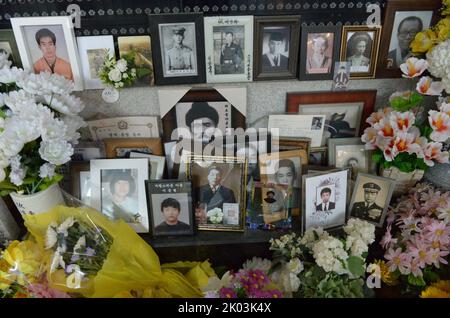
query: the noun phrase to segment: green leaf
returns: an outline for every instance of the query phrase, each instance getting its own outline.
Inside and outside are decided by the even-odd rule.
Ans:
[[[147,76],[152,74],[151,70],[146,68],[137,68],[136,71],[136,76],[139,78]]]
[[[377,151],[373,153],[372,157],[372,161],[377,164],[381,163],[384,158],[382,151],[378,149]]]
[[[350,256],[347,260],[347,266],[349,271],[354,275],[358,277],[361,276],[363,276],[365,272],[364,265],[364,261],[361,257],[355,256]]]
[[[414,286],[422,287],[426,286],[426,282],[424,280],[422,276],[418,277],[416,277],[412,274],[409,274],[408,277],[408,283]]]

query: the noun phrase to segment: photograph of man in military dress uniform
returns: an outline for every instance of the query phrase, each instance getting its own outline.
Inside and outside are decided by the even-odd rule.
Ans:
[[[220,42],[220,52],[216,52],[215,56],[219,57],[219,61],[215,60],[215,74],[243,74],[245,69],[244,64],[244,53],[239,40],[243,40],[244,28],[234,27],[214,27],[213,31],[214,39]],[[240,30],[241,37],[237,37],[236,30]],[[215,39],[219,35],[221,39]],[[218,46],[215,46],[215,50],[219,48]]]
[[[159,24],[161,43],[161,51],[164,56],[163,61],[164,73],[164,77],[187,76],[197,75],[197,69],[195,37],[195,23],[187,23],[183,24]]]
[[[363,185],[364,193],[364,202],[355,202],[352,209],[351,214],[352,216],[367,220],[369,221],[378,222],[382,215],[383,208],[376,203],[378,194],[382,188],[379,185],[373,182],[368,182]]]

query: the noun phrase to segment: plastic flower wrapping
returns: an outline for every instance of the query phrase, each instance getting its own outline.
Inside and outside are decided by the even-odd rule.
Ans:
[[[87,125],[78,114],[83,110],[84,106],[81,100],[71,94],[74,84],[60,75],[43,72],[39,74],[34,74],[15,67],[11,67],[7,54],[0,52],[0,195],[4,196],[14,191],[29,194],[43,190],[62,179],[62,176],[55,172],[55,168],[69,161],[74,151],[72,145],[77,143],[80,136],[77,130]]]
[[[410,190],[409,194],[400,198],[398,204],[388,211],[387,229],[380,243],[385,251],[384,257],[391,278],[407,287],[406,292],[418,292],[429,284],[435,282],[441,277],[450,275],[448,261],[450,250],[450,191],[444,192],[427,183],[420,183]]]

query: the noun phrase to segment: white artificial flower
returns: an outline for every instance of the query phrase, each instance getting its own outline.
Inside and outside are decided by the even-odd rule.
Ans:
[[[78,116],[62,116],[60,119],[65,123],[66,127],[66,135],[64,139],[74,144],[77,144],[80,137],[80,133],[78,131],[79,129],[87,126],[87,124],[82,117]]]
[[[58,234],[63,234],[65,238],[66,237],[68,236],[68,229],[73,226],[76,221],[75,220],[73,216],[67,218],[58,226],[57,231]]]
[[[4,104],[8,106],[14,114],[18,114],[24,111],[28,110],[30,104],[35,103],[35,100],[34,96],[28,93],[24,90],[21,90],[17,91],[13,91],[8,94],[5,94],[3,98],[4,100]]]
[[[5,96],[7,96],[7,94],[0,93],[0,107],[3,107],[5,105],[4,100]]]
[[[119,69],[115,68],[108,73],[108,75],[109,79],[114,82],[119,82],[121,80],[122,76],[122,75]]]
[[[6,177],[6,174],[3,168],[0,168],[0,182],[4,181]]]
[[[10,53],[2,52],[0,54],[0,69],[5,68],[9,68],[12,63],[8,58]]]
[[[349,235],[354,237],[356,239],[361,239],[367,246],[374,242],[375,238],[375,226],[369,222],[359,219],[355,218],[351,218],[344,227],[344,231]]]
[[[9,158],[9,164],[12,170],[16,170],[21,168],[21,157],[20,155],[16,155]]]
[[[128,74],[127,73],[123,73],[122,77],[125,79],[129,78],[128,77]]]
[[[207,212],[207,216],[213,224],[217,224],[222,222],[224,214],[220,208],[215,208]]]
[[[41,133],[41,126],[38,118],[27,117],[17,116],[5,119],[5,134],[11,134],[13,139],[14,138],[18,140],[25,144],[31,141],[35,140],[40,137]]]
[[[16,82],[24,77],[26,73],[23,69],[20,69],[16,67],[11,67],[13,68],[0,68],[0,83],[9,84],[15,83]]]
[[[65,262],[63,258],[63,253],[66,251],[63,251],[59,246],[54,253],[52,259],[50,269],[50,273],[52,273],[58,269],[58,267],[65,268]]]
[[[127,68],[127,61],[123,59],[121,59],[117,61],[116,67],[119,71],[123,73],[124,72],[126,72]]]
[[[292,272],[287,268],[286,264],[285,264],[277,270],[273,272],[270,276],[271,281],[281,288],[282,292],[285,294],[290,294],[297,291],[300,286],[300,280],[297,275]]]
[[[9,160],[8,155],[7,157],[1,148],[0,150],[0,168],[5,168],[9,166]],[[0,139],[1,141],[1,136]]]
[[[445,40],[437,45],[426,54],[429,65],[428,70],[433,76],[442,79],[442,83],[447,93],[449,93],[450,89],[450,39]]]
[[[287,264],[287,269],[291,272],[297,275],[301,272],[303,271],[304,267],[303,263],[301,262],[299,258],[292,258]]]
[[[313,256],[316,261],[317,265],[323,268],[327,272],[335,272],[340,275],[348,273],[343,264],[348,257],[347,253],[344,249],[343,243],[338,239],[330,236],[320,240],[314,244],[313,249]]]
[[[348,235],[346,240],[346,244],[345,245],[348,252],[350,252],[350,255],[357,256],[362,256],[362,254],[368,251],[368,246],[362,239],[358,238],[356,238],[353,236]]]
[[[80,254],[77,251],[82,248],[86,246],[86,239],[84,235],[80,237],[75,245],[73,249],[74,254]]]
[[[258,269],[266,273],[267,274],[270,269],[272,265],[271,261],[267,259],[263,259],[258,257],[254,257],[250,260],[248,260],[242,265],[243,270],[253,270]]]
[[[54,222],[53,222],[47,227],[46,236],[45,249],[49,249],[53,247],[57,242],[58,237],[57,236],[56,227],[57,229],[57,224]]]
[[[24,90],[28,93],[34,95],[42,95],[51,94],[51,92],[47,87],[43,86],[43,81],[42,77],[38,74],[30,73],[25,76],[17,81],[16,84],[18,86]]]
[[[62,140],[53,140],[51,141],[42,141],[39,149],[39,153],[42,159],[56,165],[61,165],[69,161],[70,161],[72,155],[74,151],[72,145],[67,142],[68,141]]]
[[[48,72],[41,72],[39,75],[41,79],[42,83],[42,87],[51,94],[65,95],[69,94],[73,91],[74,87],[74,82],[65,78],[64,76],[54,73],[52,74]]]
[[[310,249],[312,249],[313,246],[316,241],[329,236],[328,232],[324,231],[322,227],[319,227],[315,228],[310,228],[306,230],[303,236],[300,241],[300,243]]]
[[[83,102],[77,97],[70,95],[44,95],[42,97],[45,102],[48,106],[62,114],[69,115],[75,115],[79,113],[83,110],[85,106]]]
[[[11,183],[12,183],[17,186],[21,186],[26,175],[26,168],[23,169],[21,168],[17,169],[15,169],[10,172],[9,176]]]
[[[79,266],[75,264],[71,264],[66,269],[68,273],[72,273],[66,278],[66,286],[71,289],[77,289],[81,288],[81,283],[83,279],[85,274],[81,270]]]
[[[42,179],[47,177],[47,178],[51,179],[53,178],[55,174],[55,170],[56,166],[52,164],[48,163],[44,163],[40,168],[39,173],[39,177],[42,178]]]
[[[223,287],[229,287],[233,278],[233,276],[230,271],[228,271],[222,276],[221,280],[216,276],[209,277],[206,286],[201,287],[202,292],[206,293],[209,292],[214,291],[218,291]]]
[[[67,133],[67,128],[64,122],[61,120],[54,118],[47,118],[40,124],[42,124],[41,129],[41,134],[42,140],[46,141],[50,141],[56,139],[64,139]]]
[[[2,151],[5,157],[12,157],[16,155],[22,150],[24,146],[24,142],[16,137],[12,131],[5,131],[0,137],[0,148]]]

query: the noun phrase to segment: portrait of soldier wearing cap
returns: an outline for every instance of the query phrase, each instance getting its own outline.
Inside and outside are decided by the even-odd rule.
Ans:
[[[382,214],[383,208],[379,206],[375,203],[381,187],[375,183],[371,182],[368,182],[363,184],[364,196],[364,202],[355,202],[352,209],[351,214],[352,216],[372,221],[378,221]]]
[[[271,32],[269,38],[268,45],[269,51],[263,55],[262,62],[262,66],[263,70],[268,71],[275,71],[284,70],[288,68],[288,57],[287,57],[281,53],[285,51],[284,50],[285,44],[283,34],[279,32]]]
[[[219,121],[219,115],[216,109],[212,107],[206,102],[193,102],[191,107],[187,113],[186,112],[185,121],[187,126],[190,130],[192,134],[192,138],[206,144],[210,142],[213,138],[216,127],[217,128]]]
[[[173,42],[172,47],[165,52],[165,73],[171,75],[175,73],[181,73],[185,74],[187,71],[195,73],[196,63],[194,51],[188,46],[183,43],[185,36],[186,28],[182,27],[171,27],[171,34]]]
[[[235,42],[235,34],[231,31],[225,31],[224,43],[221,48],[220,57],[220,70],[219,74],[231,74],[244,73],[244,58],[242,49],[240,45]]]

